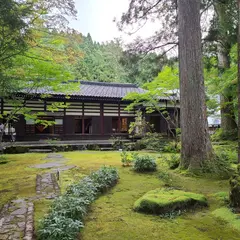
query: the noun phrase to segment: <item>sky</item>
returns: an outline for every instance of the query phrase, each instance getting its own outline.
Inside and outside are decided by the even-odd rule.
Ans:
[[[121,15],[128,9],[129,0],[75,0],[76,5],[75,5],[78,12],[78,20],[70,20],[70,26],[77,30],[85,35],[89,32],[94,40],[100,42],[108,41],[112,40],[117,37],[121,37],[126,42],[130,42],[139,35],[139,36],[144,37],[150,36],[154,31],[154,24],[149,25],[142,29],[137,34],[129,36],[128,34],[118,31],[117,25],[113,21],[114,18],[120,19]]]

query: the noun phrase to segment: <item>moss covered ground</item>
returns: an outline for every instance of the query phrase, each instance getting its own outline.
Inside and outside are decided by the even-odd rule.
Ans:
[[[145,194],[134,203],[134,210],[141,212],[156,214],[166,214],[166,213],[170,214],[177,211],[182,211],[192,209],[199,207],[207,207],[207,200],[204,195],[190,192],[185,192],[185,191],[168,188],[158,188],[150,191]]]
[[[148,239],[157,240],[240,240],[240,232],[222,220],[213,212],[223,207],[226,196],[229,189],[229,184],[228,180],[221,180],[209,179],[184,175],[176,171],[170,171],[171,185],[185,191],[203,194],[207,197],[209,207],[184,214],[173,219],[162,218],[159,216],[147,215],[133,211],[133,206],[134,202],[146,193],[152,190],[166,186],[164,181],[159,179],[159,171],[163,172],[167,171],[167,165],[163,163],[161,158],[158,158],[159,154],[154,154],[158,159],[158,171],[154,173],[143,174],[135,173],[129,168],[121,166],[120,152],[101,152],[88,151],[84,152],[76,152],[62,153],[68,159],[67,164],[73,164],[79,167],[79,169],[72,169],[61,174],[60,181],[63,191],[70,183],[79,179],[104,165],[109,165],[117,167],[119,171],[120,177],[119,183],[109,192],[102,196],[93,204],[85,221],[85,226],[80,235],[80,239],[87,240],[144,240]],[[18,155],[7,155],[8,163],[0,166],[0,192],[0,206],[13,197],[35,195],[35,174],[41,170],[28,168],[30,165],[44,162],[44,154],[22,154]],[[44,216],[51,202],[44,200],[35,202],[35,214],[36,226],[38,220]]]

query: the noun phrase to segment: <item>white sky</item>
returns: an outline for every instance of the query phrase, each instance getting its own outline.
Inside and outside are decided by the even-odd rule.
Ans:
[[[78,21],[71,20],[69,25],[85,35],[89,32],[94,40],[99,42],[108,41],[113,39],[117,37],[121,37],[126,42],[130,42],[139,35],[143,37],[147,37],[151,35],[155,32],[156,28],[154,28],[154,24],[150,24],[150,26],[146,26],[142,29],[137,34],[130,36],[123,32],[119,32],[116,25],[113,21],[114,18],[120,19],[122,13],[126,11],[128,7],[129,0],[75,0],[76,4],[76,8],[78,12]]]

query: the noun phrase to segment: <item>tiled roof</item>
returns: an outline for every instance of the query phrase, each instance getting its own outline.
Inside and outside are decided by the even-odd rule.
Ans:
[[[99,82],[80,81],[81,85],[80,86],[80,90],[78,94],[82,96],[95,97],[99,97],[116,98],[120,98],[120,99],[124,97],[129,93],[135,92],[138,93],[142,93],[145,91],[134,84],[113,83]]]
[[[127,95],[129,93],[135,92],[139,93],[143,93],[146,91],[134,84],[119,83],[99,82],[84,81],[80,81],[79,90],[68,93],[68,95],[73,96],[87,97],[110,98],[121,99]],[[60,92],[56,92],[50,91],[46,89],[38,89],[36,93],[43,94],[62,95],[66,95],[66,93]]]

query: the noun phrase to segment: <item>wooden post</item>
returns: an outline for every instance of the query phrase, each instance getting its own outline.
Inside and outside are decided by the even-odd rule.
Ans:
[[[85,129],[84,116],[84,101],[82,104],[82,135],[86,134],[85,133]]]
[[[100,115],[101,129],[101,135],[104,135],[104,104],[102,103],[100,103]]]
[[[238,0],[238,161],[240,164],[240,0]]]
[[[120,133],[121,131],[121,107],[120,109],[121,106],[119,101],[118,106],[118,131],[116,132]]]
[[[4,110],[4,101],[2,97],[1,99],[1,114],[3,114]]]

